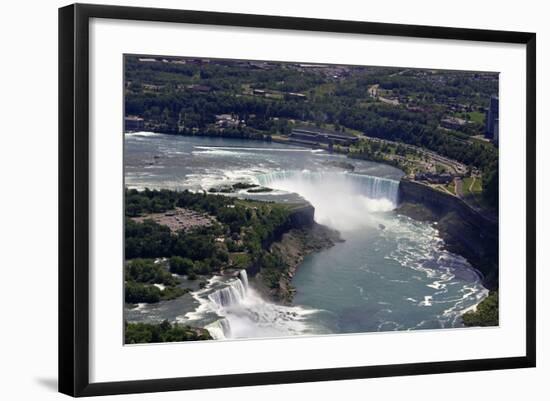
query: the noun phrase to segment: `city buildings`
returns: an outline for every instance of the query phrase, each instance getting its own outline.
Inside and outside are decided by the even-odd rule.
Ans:
[[[486,137],[492,140],[496,143],[498,142],[499,126],[499,100],[498,96],[492,96],[490,100],[489,106],[486,113]]]

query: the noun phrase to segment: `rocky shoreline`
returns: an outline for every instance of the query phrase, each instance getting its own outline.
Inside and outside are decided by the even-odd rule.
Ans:
[[[311,226],[299,229],[294,228],[283,234],[279,241],[272,243],[269,250],[271,254],[281,259],[285,267],[281,272],[276,288],[270,288],[265,282],[262,276],[262,270],[257,274],[253,282],[255,286],[261,293],[277,303],[288,304],[292,302],[296,289],[291,285],[292,280],[304,258],[309,254],[327,249],[339,242],[343,242],[339,232],[314,222]]]
[[[466,258],[470,264],[483,275],[483,285],[490,290],[497,290],[499,275],[498,268],[498,224],[470,208],[459,199],[432,189],[424,185],[402,180],[399,194],[400,204],[395,212],[419,221],[432,222],[443,240],[445,249]]]

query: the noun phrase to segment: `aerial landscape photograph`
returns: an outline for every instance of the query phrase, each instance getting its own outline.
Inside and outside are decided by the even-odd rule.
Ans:
[[[388,66],[345,65],[134,54],[124,56],[124,199],[124,298],[124,344],[128,344],[352,334],[398,331],[469,329],[499,325],[499,72],[441,70]]]

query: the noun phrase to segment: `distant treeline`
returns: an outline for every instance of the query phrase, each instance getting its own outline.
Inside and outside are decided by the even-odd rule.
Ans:
[[[347,78],[336,80],[317,70],[304,70],[283,64],[266,69],[254,69],[231,63],[178,64],[157,62],[140,62],[135,58],[127,57],[125,74],[128,85],[125,98],[126,113],[142,116],[167,132],[191,134],[214,135],[268,140],[272,134],[288,134],[290,130],[289,120],[309,121],[318,125],[330,124],[340,129],[347,128],[358,130],[369,136],[405,143],[426,148],[471,166],[479,167],[484,172],[484,196],[492,206],[497,207],[498,194],[498,150],[491,145],[468,140],[470,135],[482,133],[483,124],[477,123],[468,124],[464,132],[440,129],[438,124],[443,117],[450,114],[450,105],[464,104],[471,110],[477,112],[484,110],[491,95],[498,93],[498,79],[483,79],[479,73],[448,71],[429,72],[388,68],[350,67]],[[375,101],[366,90],[373,84],[378,84],[380,89],[387,91],[396,97],[405,97],[417,107],[413,111],[403,105],[390,105]],[[306,100],[275,96],[269,97],[243,94],[245,88],[251,87],[274,91],[296,91],[308,95]],[[247,125],[219,130],[213,127],[217,114],[236,114]],[[197,83],[208,89],[202,91],[190,90]],[[156,85],[154,90],[148,89],[151,84]]]

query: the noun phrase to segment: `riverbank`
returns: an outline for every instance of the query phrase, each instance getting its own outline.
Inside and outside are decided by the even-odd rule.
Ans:
[[[493,291],[484,299],[476,305],[463,313],[462,318],[466,327],[487,326],[499,326],[499,296],[498,291]]]
[[[407,180],[400,181],[399,194],[400,204],[395,213],[407,216],[413,219],[432,223],[444,241],[444,247],[451,252],[465,257],[470,263],[475,268],[483,275],[483,285],[490,290],[498,290],[498,223],[473,209],[458,198],[433,189],[426,185]]]
[[[323,225],[314,223],[310,226],[299,229],[294,228],[282,235],[281,239],[270,246],[269,251],[275,258],[281,261],[281,268],[277,275],[272,271],[268,271],[260,269],[254,280],[254,284],[262,294],[270,298],[272,301],[288,305],[292,302],[296,290],[292,285],[292,280],[302,262],[307,255],[327,249],[333,246],[338,242],[343,241],[338,231],[329,228]]]

